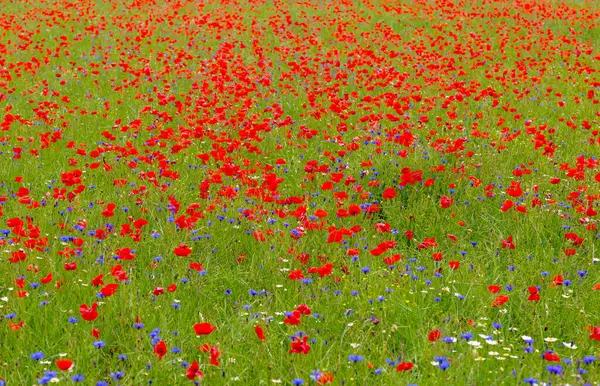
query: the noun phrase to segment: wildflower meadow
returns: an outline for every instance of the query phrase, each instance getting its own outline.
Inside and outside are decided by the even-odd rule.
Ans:
[[[600,384],[600,95],[600,2],[593,0],[110,0],[0,0],[0,385],[69,384],[98,385],[433,385]]]

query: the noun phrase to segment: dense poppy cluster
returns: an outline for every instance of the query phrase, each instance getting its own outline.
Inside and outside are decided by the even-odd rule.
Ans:
[[[0,384],[45,384],[63,381],[90,384],[390,384],[595,383],[600,377],[597,358],[600,348],[600,258],[597,254],[600,193],[600,3],[590,0],[551,0],[245,1],[148,0],[0,2]]]

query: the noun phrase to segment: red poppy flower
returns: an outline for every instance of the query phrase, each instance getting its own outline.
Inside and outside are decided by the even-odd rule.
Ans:
[[[307,354],[310,351],[311,347],[307,344],[308,338],[308,336],[304,336],[302,339],[298,337],[296,337],[294,341],[291,342],[291,348],[289,351],[289,353]]]
[[[540,300],[540,296],[538,292],[538,290],[536,286],[531,286],[527,288],[530,294],[528,298],[529,301],[538,301]]]
[[[428,340],[431,342],[437,341],[437,340],[441,339],[441,331],[437,329],[429,332],[428,336]]]
[[[564,281],[564,279],[562,275],[557,275],[553,277],[553,283],[554,285],[559,286],[563,285]]]
[[[385,189],[382,196],[385,199],[392,199],[396,197],[397,193],[395,189],[390,187],[390,188]]]
[[[401,362],[396,368],[397,373],[398,372],[409,371],[415,366],[412,363],[408,362]]]
[[[218,359],[220,356],[220,351],[217,347],[213,346],[210,349],[210,356],[209,363],[213,365],[218,367],[219,366],[219,362]]]
[[[167,352],[166,342],[165,344],[165,342],[161,340],[161,341],[157,343],[154,347],[154,352],[158,357],[159,360],[163,360],[162,359]]]
[[[71,262],[69,263],[65,263],[64,265],[64,269],[67,271],[71,271],[76,270],[77,266],[76,262]]]
[[[257,336],[260,340],[265,340],[266,338],[266,337],[262,328],[258,325],[256,325],[254,330]]]
[[[445,209],[449,208],[452,204],[454,200],[453,198],[450,198],[444,195],[444,196],[441,197],[439,201],[439,206],[444,209]]]
[[[397,254],[390,256],[383,259],[383,261],[386,265],[391,266],[395,263],[401,260],[402,256],[398,254]]]
[[[109,284],[105,286],[99,291],[106,297],[109,297],[116,293],[118,286],[118,284]]]
[[[11,330],[17,331],[24,326],[24,321],[21,321],[17,323],[13,323],[9,321],[9,326]]]
[[[98,275],[92,279],[91,284],[93,286],[97,286],[102,285],[104,284],[103,279],[104,274],[100,274]]]
[[[136,219],[133,224],[135,228],[140,229],[144,226],[148,224],[148,221],[144,219]]]
[[[297,306],[296,310],[300,312],[301,314],[306,315],[311,315],[312,312],[311,311],[309,307],[305,304],[301,304]]]
[[[323,218],[327,216],[328,214],[327,212],[321,209],[317,209],[314,214],[315,216],[319,218]]]
[[[189,256],[192,252],[192,248],[191,250],[187,245],[182,243],[177,247],[174,250],[175,255],[181,257],[185,257]]]
[[[65,371],[70,369],[73,363],[71,360],[67,359],[60,359],[55,361],[56,365],[60,370]]]
[[[502,248],[515,249],[515,245],[514,245],[512,236],[508,236],[508,238],[507,239],[502,241]]]
[[[116,251],[116,255],[118,255],[120,261],[121,260],[133,260],[136,256],[131,250],[130,248],[124,248],[122,249],[117,249]]]
[[[301,312],[297,310],[296,310],[291,313],[293,314],[289,316],[284,319],[284,324],[295,325],[301,324],[300,323]]]
[[[317,385],[324,385],[330,383],[332,383],[334,378],[333,379],[333,374],[329,373],[326,371],[322,373],[321,373],[317,379]]]
[[[97,303],[93,303],[91,308],[89,308],[86,304],[82,304],[79,309],[81,315],[83,319],[87,321],[91,321],[95,320],[98,316],[98,312],[96,311],[97,307]]]
[[[510,188],[509,186],[506,191],[508,195],[515,198],[520,197],[523,193],[522,188],[521,190],[520,182],[513,181],[512,180]]]
[[[560,362],[561,360],[559,356],[555,353],[551,352],[546,352],[543,357],[544,360],[552,362]]]
[[[216,326],[214,326],[209,323],[197,323],[199,324],[194,324],[193,328],[197,336],[204,335],[208,335],[212,333],[216,328]]]
[[[460,264],[460,262],[458,261],[450,261],[449,264],[450,268],[454,270],[458,269]]]
[[[288,278],[291,280],[295,281],[304,279],[305,277],[303,274],[302,270],[293,270],[288,274]]]
[[[204,375],[199,369],[199,365],[197,361],[195,361],[187,368],[186,372],[186,376],[189,380],[193,380],[198,377],[203,379]]]
[[[45,277],[40,280],[42,284],[47,284],[51,282],[52,282],[53,278],[52,273],[48,273]]]
[[[422,241],[424,242],[419,243],[417,247],[419,249],[426,249],[432,247],[438,246],[438,244],[435,239],[436,238],[426,238]],[[411,237],[412,235],[412,231],[408,231],[404,233],[410,232]]]
[[[493,306],[491,307],[497,307],[501,306],[506,303],[509,299],[509,297],[508,296],[500,295],[495,298],[491,305]]]

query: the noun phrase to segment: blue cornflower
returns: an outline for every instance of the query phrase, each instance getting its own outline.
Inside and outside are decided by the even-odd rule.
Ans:
[[[556,375],[562,374],[563,370],[562,371],[562,366],[558,365],[551,365],[546,367],[547,371],[551,373],[552,374],[558,374]]]
[[[103,341],[95,341],[93,344],[94,347],[98,348],[98,349],[106,346],[106,343]]]
[[[57,376],[57,373],[53,371],[46,371],[45,373],[44,371],[44,376],[42,378],[38,379],[38,383],[41,384],[45,384],[43,385],[50,383],[51,380]]]
[[[118,371],[114,373],[110,373],[110,375],[114,380],[118,380],[123,378],[125,374],[124,373],[123,371]]]
[[[30,355],[31,359],[36,360],[40,360],[44,358],[44,356],[43,352],[35,352]]]
[[[149,337],[154,338],[158,337],[160,333],[160,329],[158,328],[153,329],[149,334]]]
[[[351,354],[351,355],[348,356],[348,358],[350,361],[355,363],[358,362],[362,361],[364,358],[363,356]]]
[[[596,361],[596,356],[585,356],[583,359],[583,363],[587,365],[587,364],[591,364],[592,362]]]

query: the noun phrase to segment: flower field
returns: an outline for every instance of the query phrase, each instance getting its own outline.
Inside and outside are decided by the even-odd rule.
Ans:
[[[600,3],[594,0],[375,0],[371,1],[163,0],[0,1],[0,385],[64,384],[115,385],[401,385],[600,384]]]

